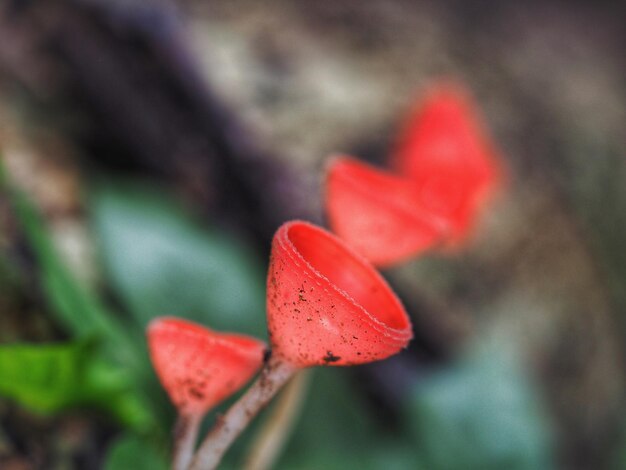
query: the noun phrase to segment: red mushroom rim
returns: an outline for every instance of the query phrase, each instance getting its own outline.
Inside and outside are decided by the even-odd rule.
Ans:
[[[190,337],[195,337],[210,344],[221,347],[232,352],[234,356],[247,361],[258,361],[264,352],[264,344],[255,338],[242,335],[228,333],[224,333],[212,330],[196,323],[175,317],[160,317],[151,321],[148,327],[149,331],[166,330],[176,330],[182,335],[186,335]]]
[[[277,234],[277,241],[289,256],[295,256],[311,270],[314,275],[330,289],[356,307],[371,327],[389,339],[391,343],[405,342],[412,338],[411,323],[400,301],[383,278],[367,260],[352,250],[332,234],[310,223],[301,221],[292,221],[283,225]]]

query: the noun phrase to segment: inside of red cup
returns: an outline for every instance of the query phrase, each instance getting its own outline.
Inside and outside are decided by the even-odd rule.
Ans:
[[[398,329],[403,329],[409,326],[408,319],[401,304],[377,271],[366,261],[353,253],[337,239],[325,231],[307,224],[294,224],[289,228],[288,237],[295,248],[310,265],[338,288],[343,291],[379,321],[391,328]]]

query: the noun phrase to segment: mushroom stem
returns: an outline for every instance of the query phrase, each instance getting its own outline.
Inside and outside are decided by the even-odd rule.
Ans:
[[[172,470],[186,470],[192,458],[200,424],[202,420],[202,416],[196,414],[184,415],[179,413],[174,429],[174,443],[172,463]]]
[[[215,469],[228,449],[250,422],[292,376],[299,368],[287,362],[283,358],[273,355],[267,362],[261,372],[259,377],[243,396],[229,408],[225,415],[218,418],[217,422],[202,443],[189,468],[193,470],[204,470]]]
[[[244,466],[244,470],[268,470],[274,467],[274,464],[279,457],[295,423],[300,413],[311,377],[311,370],[300,370],[288,383],[279,396],[271,414],[259,430],[255,441]]]

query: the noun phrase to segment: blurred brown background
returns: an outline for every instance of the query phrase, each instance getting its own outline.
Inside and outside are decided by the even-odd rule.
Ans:
[[[45,2],[2,0],[0,4],[0,144],[9,175],[42,209],[67,260],[83,278],[98,283],[93,243],[84,224],[83,192],[100,173],[147,178],[172,190],[212,221],[241,235],[262,255],[277,224],[294,216],[323,222],[320,186],[325,159],[332,153],[347,152],[376,163],[384,163],[400,121],[420,92],[441,76],[464,81],[473,92],[508,168],[508,185],[479,226],[471,245],[459,255],[431,255],[386,272],[415,318],[417,339],[411,358],[359,372],[383,403],[405,386],[401,371],[437,367],[454,359],[470,338],[496,336],[517,345],[542,391],[555,429],[559,468],[609,468],[621,443],[625,401],[624,362],[626,291],[626,107],[626,9],[617,2],[489,2],[381,0],[356,1],[150,1],[52,0]],[[0,440],[0,452],[14,468],[31,468],[18,457],[31,447],[45,453],[58,437],[70,450],[104,442],[111,431],[100,431],[86,418],[24,425],[19,411],[2,404],[0,414],[4,432],[20,436]],[[48,340],[60,334],[39,315],[36,301],[21,298],[19,306],[0,300],[0,339]],[[3,203],[1,245],[19,260],[22,240]]]

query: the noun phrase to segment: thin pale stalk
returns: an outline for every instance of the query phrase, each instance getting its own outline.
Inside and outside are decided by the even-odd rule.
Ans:
[[[190,470],[211,470],[216,468],[225,453],[235,440],[258,413],[272,398],[293,375],[297,370],[294,366],[277,357],[272,356],[262,370],[259,377],[243,396],[221,417],[202,443],[190,466]]]
[[[172,470],[186,470],[191,462],[200,424],[203,417],[196,415],[179,415],[174,428],[174,443],[172,463]]]
[[[260,430],[245,465],[243,470],[267,470],[273,467],[282,450],[301,409],[311,376],[311,370],[302,370],[295,375],[278,397],[278,401],[274,406],[271,414],[267,419]]]

